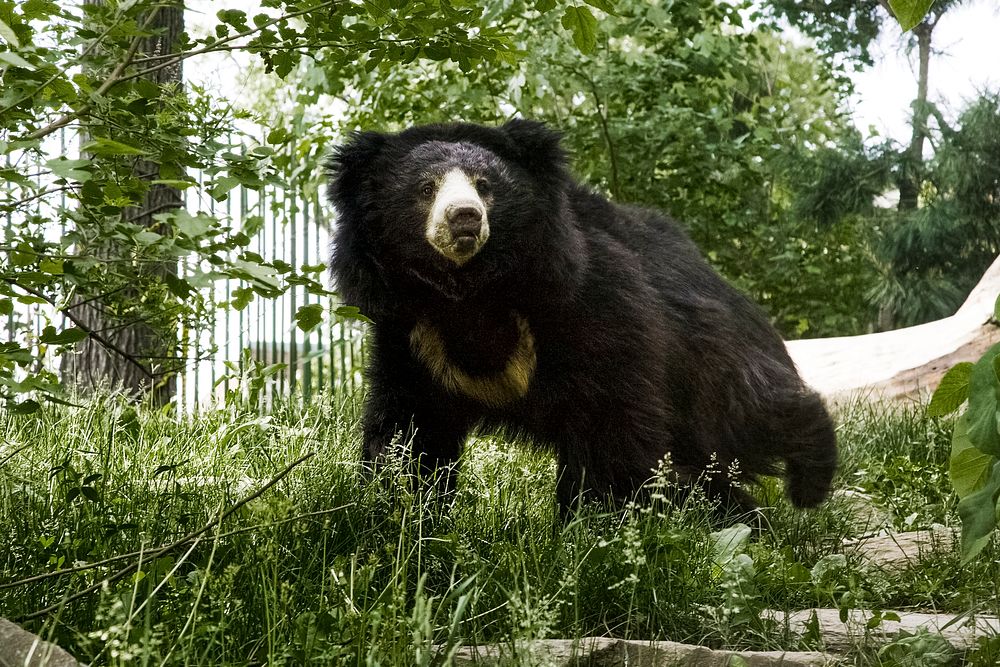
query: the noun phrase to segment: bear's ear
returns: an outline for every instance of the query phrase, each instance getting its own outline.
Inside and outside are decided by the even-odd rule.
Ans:
[[[561,144],[562,134],[550,128],[542,122],[524,119],[512,119],[499,128],[509,138],[510,148],[514,153],[513,157],[523,166],[535,175],[552,175],[561,174],[566,165],[567,159],[566,153]]]
[[[328,196],[340,214],[357,206],[366,182],[373,171],[374,165],[388,139],[387,135],[369,131],[359,131],[353,133],[348,141],[336,148],[326,165],[329,182]]]

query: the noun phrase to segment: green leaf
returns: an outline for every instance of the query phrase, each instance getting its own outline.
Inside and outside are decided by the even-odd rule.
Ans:
[[[327,267],[325,263],[314,264],[316,265],[303,264],[300,268],[300,272],[305,274],[314,273],[320,273],[326,270]]]
[[[254,282],[268,289],[275,290],[280,290],[280,283],[273,277],[278,273],[275,269],[255,261],[237,259],[232,261],[232,273],[237,277]]]
[[[72,344],[83,340],[87,338],[88,334],[82,330],[76,327],[70,327],[58,333],[53,326],[49,325],[44,328],[39,338],[39,342],[44,344],[65,345]]]
[[[614,15],[616,14],[614,4],[609,0],[584,0],[587,4],[600,10],[608,14]]]
[[[581,53],[588,54],[592,52],[596,46],[597,36],[597,21],[592,12],[586,7],[571,6],[566,8],[561,20],[562,26],[572,32],[574,42]]]
[[[985,453],[1000,457],[1000,432],[997,425],[997,418],[1000,407],[998,403],[998,391],[1000,384],[994,371],[993,362],[1000,353],[1000,343],[992,346],[975,365],[971,373],[969,394],[969,404],[966,414],[968,418],[968,436],[973,445]]]
[[[893,13],[896,17],[903,31],[908,31],[920,24],[935,0],[889,0],[889,5]]]
[[[291,137],[290,133],[284,128],[278,127],[271,130],[268,134],[266,138],[267,143],[272,144],[285,144]]]
[[[367,316],[363,315],[357,307],[353,306],[341,306],[335,309],[334,314],[340,318],[361,321],[367,323],[373,323]]]
[[[742,551],[752,532],[750,527],[740,522],[730,527],[710,534],[713,542],[713,559],[716,566],[724,568]]]
[[[0,54],[0,61],[5,62],[14,67],[26,69],[32,71],[36,69],[34,65],[27,61],[16,53],[8,51],[2,51]]]
[[[536,9],[541,12],[546,12],[551,10],[555,8],[556,4],[555,0],[537,0],[535,4]]]
[[[961,362],[952,367],[943,377],[935,391],[926,412],[927,416],[934,417],[947,415],[957,410],[969,398],[969,385],[972,371],[974,364],[970,362]]]
[[[60,157],[55,159],[47,161],[46,166],[56,175],[62,178],[79,182],[86,182],[93,176],[86,168],[90,167],[92,163],[92,159],[68,159],[64,157]]]
[[[147,151],[127,144],[103,137],[96,137],[94,140],[81,147],[82,151],[91,153],[97,155],[142,155],[147,154]]]
[[[996,461],[986,484],[979,490],[962,499],[957,506],[962,522],[961,551],[963,564],[968,562],[978,554],[990,541],[997,524],[997,499],[1000,494],[1000,461]]]
[[[15,49],[20,47],[20,42],[15,32],[7,23],[0,19],[0,38],[2,38]]]
[[[242,310],[247,307],[252,300],[255,292],[250,288],[237,288],[233,290],[231,302],[232,307],[238,311]]]
[[[27,243],[22,241],[11,251],[8,257],[10,262],[14,266],[23,267],[33,265],[38,257],[38,253]]]
[[[161,234],[147,230],[140,230],[132,235],[133,240],[141,246],[146,247],[155,244],[163,238]]]
[[[30,399],[9,407],[10,411],[16,414],[23,415],[32,414],[40,409],[40,404],[36,401]]]
[[[217,201],[222,201],[227,197],[229,192],[240,184],[242,180],[233,176],[224,176],[217,179],[208,192]]]
[[[990,470],[995,460],[993,456],[984,453],[977,449],[968,438],[968,430],[967,415],[962,415],[956,422],[953,433],[951,454],[949,465],[949,475],[955,490],[959,498],[964,498],[983,487],[988,479]]]
[[[296,325],[303,331],[307,332],[312,330],[322,322],[323,316],[324,306],[320,304],[309,304],[303,306],[298,309],[295,315]]]
[[[995,302],[993,318],[998,322],[1000,322],[1000,294]]]
[[[253,237],[263,228],[265,222],[263,217],[258,215],[253,215],[245,218],[242,223],[241,231],[248,236]]]
[[[172,213],[173,221],[175,227],[179,233],[191,239],[196,239],[205,236],[216,227],[216,220],[213,218],[201,213],[192,216],[192,215],[183,209],[179,209]]]
[[[39,270],[45,273],[56,275],[62,275],[64,272],[63,259],[59,258],[41,257],[39,264]]]
[[[170,292],[180,298],[183,299],[187,298],[194,290],[194,289],[188,280],[167,274],[164,276],[164,280]]]

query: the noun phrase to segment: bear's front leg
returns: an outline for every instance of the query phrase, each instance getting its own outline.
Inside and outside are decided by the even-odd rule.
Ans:
[[[368,394],[364,405],[362,460],[370,469],[378,467],[394,446],[399,446],[415,479],[432,482],[444,493],[454,491],[458,459],[473,422],[472,418],[448,396],[432,384],[425,371],[414,363],[408,349],[385,336],[375,336],[366,376],[368,383]]]
[[[448,493],[454,490],[458,459],[471,426],[467,419],[446,416],[435,410],[420,407],[396,393],[388,392],[383,394],[370,393],[364,409],[362,460],[370,468],[377,468],[394,446],[399,446],[412,474],[424,482],[432,482],[440,491]]]

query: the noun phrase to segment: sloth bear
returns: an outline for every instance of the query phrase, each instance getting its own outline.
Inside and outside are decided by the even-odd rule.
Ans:
[[[329,164],[329,195],[337,212],[330,269],[341,298],[373,320],[368,338],[362,459],[375,464],[401,434],[421,472],[447,470],[437,482],[453,489],[454,465],[470,432],[477,428],[507,428],[554,452],[558,461],[557,500],[565,513],[579,495],[623,501],[635,495],[668,454],[672,472],[687,484],[700,483],[729,510],[755,507],[740,483],[783,472],[788,496],[796,507],[814,507],[828,496],[837,458],[834,428],[820,397],[802,383],[780,337],[756,306],[717,276],[676,222],[652,210],[615,204],[576,182],[569,174],[560,134],[539,122],[518,119],[495,128],[463,123],[417,126],[396,134],[359,131],[334,152]],[[738,469],[737,480],[724,473]],[[711,467],[722,473],[705,477]]]

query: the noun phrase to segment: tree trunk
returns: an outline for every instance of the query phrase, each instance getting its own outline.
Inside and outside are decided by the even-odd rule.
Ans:
[[[929,65],[933,24],[925,21],[913,29],[918,45],[918,82],[917,96],[912,104],[913,112],[911,123],[911,139],[902,161],[898,184],[900,195],[898,206],[899,212],[910,211],[917,209],[923,168],[923,149],[927,132],[927,123],[929,116],[929,110],[927,105]]]
[[[927,124],[930,112],[927,102],[929,67],[932,35],[935,23],[929,15],[925,20],[913,29],[918,45],[918,61],[917,95],[912,104],[911,131],[910,143],[902,156],[897,182],[899,192],[898,211],[904,213],[917,210],[919,202],[919,194],[923,176],[923,149],[927,133]],[[894,329],[896,314],[887,305],[880,306],[876,327],[878,331],[888,331]]]
[[[137,397],[147,397],[153,405],[165,405],[175,394],[178,340],[175,328],[164,322],[157,323],[123,319],[114,316],[102,295],[78,292],[73,302],[74,313],[90,331],[97,331],[111,346],[89,338],[80,343],[74,353],[64,357],[62,367],[63,382],[80,390],[89,391],[105,385]],[[159,55],[174,52],[184,25],[183,1],[160,3],[149,27],[154,36],[141,40],[136,57]],[[156,225],[152,215],[183,206],[183,198],[179,190],[162,184],[154,184],[146,192],[141,206],[125,209],[122,216],[132,223],[151,228]],[[175,65],[157,70],[146,77],[159,86],[182,83],[182,68],[179,60]],[[159,178],[159,164],[140,159],[135,162],[134,172],[150,182]],[[145,270],[161,277],[177,276],[176,260],[166,259],[162,262],[150,263]],[[91,251],[96,256],[112,257],[125,254],[110,242]],[[114,297],[120,302],[124,298],[138,299],[146,296],[127,290]],[[84,0],[84,5],[100,5],[105,0]]]

